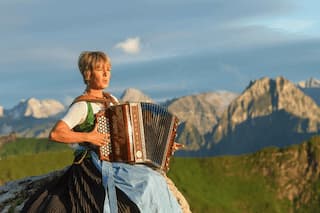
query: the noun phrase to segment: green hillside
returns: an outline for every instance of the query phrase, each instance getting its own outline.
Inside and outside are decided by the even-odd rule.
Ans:
[[[284,212],[288,209],[289,203],[287,200],[278,200],[275,189],[267,184],[267,180],[261,175],[251,175],[251,165],[244,164],[243,157],[221,157],[217,158],[196,159],[188,158],[181,158],[175,159],[172,163],[172,169],[169,174],[178,187],[186,197],[190,204],[193,212],[271,212]]]
[[[168,174],[185,196],[189,203],[193,212],[273,212],[320,212],[320,137],[315,137],[299,145],[295,145],[284,149],[270,148],[252,154],[239,156],[230,156],[207,158],[173,158],[171,161],[171,168]],[[1,172],[0,179],[2,183],[11,180],[27,176],[43,174],[62,168],[68,165],[72,162],[72,151],[64,147],[60,149],[52,148],[33,154],[20,153],[15,156],[11,155],[0,160],[0,168]],[[34,144],[41,143],[40,140],[35,140]]]
[[[2,171],[0,174],[0,184],[3,184],[5,182],[29,176],[33,176],[48,173],[51,171],[60,169],[66,166],[71,164],[73,159],[73,151],[67,145],[59,143],[52,142],[47,139],[19,138],[16,141],[4,144],[0,149],[0,170]]]
[[[320,137],[318,136],[298,145],[294,145],[287,148],[268,148],[252,154],[237,156],[229,156],[209,158],[175,158],[171,163],[171,169],[168,174],[173,180],[186,197],[190,204],[193,212],[292,212],[320,212]]]
[[[34,154],[43,152],[52,151],[57,151],[68,150],[70,149],[66,144],[58,143],[50,141],[49,140],[44,138],[40,139],[30,138],[19,138],[15,141],[11,142],[5,144],[0,147],[0,159],[6,158],[11,156],[22,155]]]

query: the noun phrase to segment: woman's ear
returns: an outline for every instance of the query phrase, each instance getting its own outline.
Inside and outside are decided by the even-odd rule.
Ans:
[[[88,69],[88,71],[85,71],[84,74],[84,78],[85,82],[86,82],[90,81],[91,77],[91,73]]]

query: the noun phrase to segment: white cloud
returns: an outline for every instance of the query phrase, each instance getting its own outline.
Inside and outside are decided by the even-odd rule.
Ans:
[[[313,21],[305,20],[280,20],[273,23],[271,23],[271,27],[272,27],[285,30],[289,32],[297,33],[298,32],[304,32],[307,30],[308,30],[314,26],[314,25]]]
[[[312,20],[303,19],[287,18],[274,18],[270,19],[257,19],[249,21],[247,24],[264,26],[270,29],[274,29],[289,33],[307,33],[315,28],[315,22]]]
[[[126,53],[131,54],[136,54],[140,52],[140,38],[138,37],[134,37],[136,38],[129,38],[124,41],[120,42],[114,46],[116,47],[114,48],[118,48],[120,49]]]

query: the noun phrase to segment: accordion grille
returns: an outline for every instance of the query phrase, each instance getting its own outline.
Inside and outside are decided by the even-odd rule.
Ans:
[[[143,119],[144,129],[145,144],[147,159],[152,159],[152,163],[158,164],[159,168],[164,161],[168,149],[171,148],[171,132],[170,130],[172,126],[173,118],[173,114],[169,113],[167,109],[151,103],[141,103],[142,119]]]

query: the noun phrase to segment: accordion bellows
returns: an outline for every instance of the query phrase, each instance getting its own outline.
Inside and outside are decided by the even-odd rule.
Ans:
[[[98,132],[105,133],[110,133],[110,138],[111,142],[107,145],[99,148],[100,152],[100,159],[115,162],[140,163],[146,164],[152,167],[165,171],[169,170],[169,161],[172,154],[174,142],[177,133],[178,119],[175,115],[171,114],[167,109],[156,104],[143,102],[139,103],[128,103],[116,105],[107,108],[107,109],[96,114],[96,123],[98,126]]]

